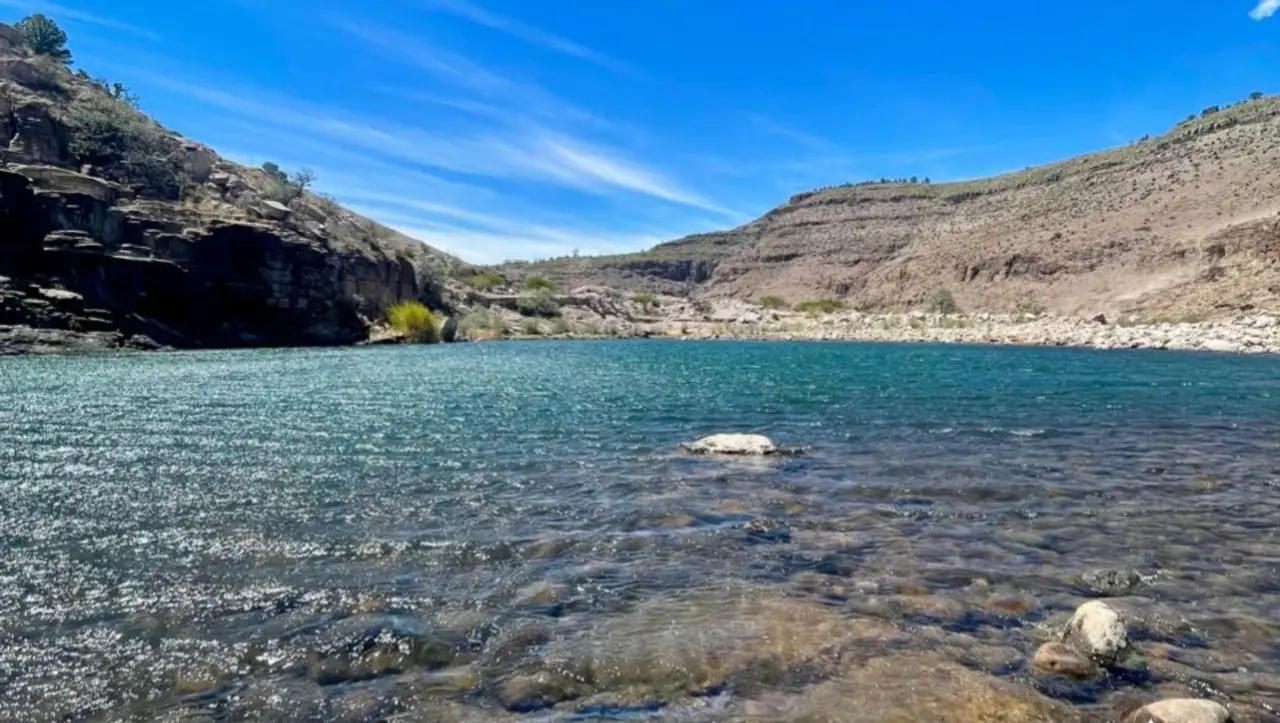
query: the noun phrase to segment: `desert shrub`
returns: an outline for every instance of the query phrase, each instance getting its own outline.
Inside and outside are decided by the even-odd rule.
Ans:
[[[568,334],[571,330],[569,322],[562,317],[558,317],[551,322],[549,333],[555,335],[563,335]]]
[[[309,169],[303,168],[291,174],[287,174],[276,164],[272,162],[263,163],[262,169],[267,178],[266,186],[263,190],[263,196],[267,198],[281,203],[288,204],[299,198],[315,182],[315,173]]]
[[[521,324],[521,331],[524,336],[539,336],[542,332],[538,319],[534,318],[525,318]]]
[[[800,303],[795,307],[797,311],[810,314],[824,314],[831,313],[847,308],[845,303],[842,299],[828,298],[820,299],[807,300]]]
[[[22,19],[15,24],[15,28],[22,33],[25,44],[36,54],[46,56],[68,65],[71,61],[71,52],[66,48],[67,38],[66,34],[53,20],[42,14],[37,13]]]
[[[649,311],[660,307],[661,304],[657,296],[651,293],[643,292],[634,294],[631,298],[631,300],[641,306],[644,310]]]
[[[556,291],[557,285],[553,281],[541,276],[531,276],[526,278],[523,285],[525,290],[532,291],[537,291],[541,290],[550,291]]]
[[[1259,91],[1255,91],[1250,93],[1249,98],[1250,101],[1256,101],[1262,99],[1265,94]]]
[[[926,301],[926,310],[931,313],[940,314],[954,314],[960,312],[960,308],[953,295],[948,289],[943,288],[935,291],[930,295]]]
[[[463,317],[459,324],[459,331],[469,339],[486,338],[501,338],[506,332],[506,326],[501,316],[488,309],[479,308],[471,311]]]
[[[551,318],[560,315],[560,307],[553,293],[549,289],[541,288],[528,295],[520,297],[517,301],[517,309],[521,315],[528,317],[542,317]]]
[[[480,290],[488,290],[507,284],[506,280],[502,275],[492,272],[485,272],[475,274],[466,279],[466,283],[473,288]]]
[[[765,309],[778,310],[789,308],[787,302],[781,297],[772,295],[760,296],[758,304]]]
[[[128,101],[95,92],[79,94],[67,108],[64,119],[70,132],[69,151],[78,163],[94,165],[100,175],[119,182],[139,185],[144,195],[171,200],[180,199],[182,189],[182,157],[176,141],[166,135],[162,129],[129,105]]]
[[[407,340],[418,343],[438,343],[441,339],[441,317],[419,302],[407,301],[392,305],[387,312],[387,319],[392,329],[405,335]]]
[[[1015,307],[1015,314],[1022,316],[1039,316],[1045,313],[1046,309],[1043,305],[1033,300],[1025,299],[1018,302]]]

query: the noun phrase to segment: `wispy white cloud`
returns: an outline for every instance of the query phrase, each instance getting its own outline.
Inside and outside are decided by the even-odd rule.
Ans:
[[[1261,0],[1255,8],[1250,13],[1250,17],[1258,21],[1264,20],[1273,16],[1280,8],[1280,0]]]
[[[833,151],[838,149],[837,144],[818,136],[781,123],[763,114],[752,114],[749,118],[752,125],[764,132],[787,139],[812,150],[825,151]]]
[[[419,4],[456,15],[483,26],[496,30],[538,46],[566,55],[578,58],[615,71],[628,72],[634,70],[633,66],[558,35],[543,30],[511,17],[493,12],[464,0],[418,0]]]
[[[161,39],[159,35],[145,28],[44,0],[0,0],[0,7],[12,8],[31,13],[43,13],[57,19],[77,21],[124,32],[158,42]]]

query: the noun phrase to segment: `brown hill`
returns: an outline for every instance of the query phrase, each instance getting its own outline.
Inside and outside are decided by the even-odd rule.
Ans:
[[[963,183],[851,185],[801,194],[756,221],[728,232],[693,236],[630,255],[550,261],[501,269],[510,275],[543,274],[567,286],[594,284],[658,292],[747,299],[774,294],[793,302],[818,297],[840,297],[874,310],[916,308],[941,289],[949,290],[965,310],[1005,311],[1036,306],[1065,314],[1130,311],[1181,315],[1280,305],[1280,97],[1254,99],[1188,119],[1163,136],[1027,171]]]
[[[241,167],[153,122],[137,110],[127,93],[30,50],[17,29],[0,24],[0,235],[0,354],[87,347],[217,347],[348,344],[364,340],[390,304],[412,298],[446,310],[451,306],[447,280],[461,263],[305,190],[306,184],[277,172]]]

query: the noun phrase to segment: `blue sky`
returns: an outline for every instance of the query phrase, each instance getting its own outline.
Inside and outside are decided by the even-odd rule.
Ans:
[[[398,0],[57,0],[0,0],[0,19],[43,11],[65,25],[78,66],[131,87],[160,121],[238,161],[315,169],[318,190],[426,242],[475,262],[637,250],[690,233],[725,228],[749,221],[799,191],[868,178],[914,176],[951,180],[1014,170],[1160,133],[1191,112],[1280,87],[1280,0],[1078,0],[1074,2],[888,3],[851,0]]]

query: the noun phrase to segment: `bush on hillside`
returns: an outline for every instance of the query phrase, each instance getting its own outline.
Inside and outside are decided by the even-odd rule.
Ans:
[[[780,310],[789,308],[787,303],[782,297],[771,295],[767,295],[759,298],[758,303],[763,308],[773,310]]]
[[[539,321],[535,318],[527,318],[522,321],[521,328],[521,333],[526,336],[540,336],[542,332]]]
[[[553,281],[541,276],[531,276],[526,278],[523,285],[525,290],[532,291],[544,290],[549,291],[556,291],[557,285]]]
[[[842,299],[829,298],[817,299],[803,301],[795,307],[797,311],[810,314],[826,314],[845,309],[846,305]]]
[[[953,295],[948,289],[943,288],[937,290],[930,295],[926,301],[926,310],[931,313],[940,314],[952,314],[959,313],[961,310]]]
[[[477,308],[466,314],[459,323],[459,331],[468,339],[500,338],[506,334],[506,324],[499,315],[488,309],[482,308]]]
[[[643,292],[635,294],[631,297],[632,301],[641,306],[644,311],[650,311],[660,307],[661,303],[657,296],[651,293]]]
[[[42,14],[38,13],[26,17],[16,23],[15,27],[22,35],[25,43],[32,51],[38,55],[46,56],[64,64],[69,64],[72,58],[71,53],[66,47],[67,39],[66,33],[51,19]]]
[[[179,200],[182,189],[182,158],[178,144],[159,127],[132,107],[128,100],[92,92],[79,94],[67,108],[64,119],[70,132],[69,150],[77,163],[93,165],[99,175],[122,183],[140,185],[143,195],[170,200]]]
[[[539,317],[552,318],[560,315],[560,307],[553,293],[549,289],[540,288],[532,294],[520,297],[517,301],[517,309],[521,315],[528,317]]]
[[[472,275],[465,281],[468,285],[478,290],[486,291],[507,284],[506,279],[500,274],[493,272],[484,272]]]
[[[404,335],[407,340],[416,343],[437,343],[441,341],[442,320],[438,315],[419,302],[407,301],[392,305],[387,312],[387,319],[392,329]]]

